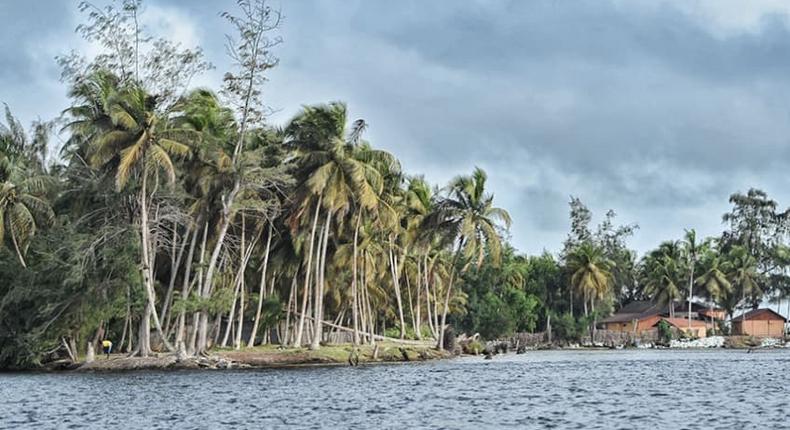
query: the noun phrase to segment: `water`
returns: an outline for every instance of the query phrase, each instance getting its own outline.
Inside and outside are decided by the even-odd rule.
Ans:
[[[342,367],[271,370],[218,371],[138,372],[107,374],[0,374],[0,428],[51,428],[100,429],[117,428],[206,429],[229,428],[377,428],[409,429],[422,428],[572,428],[629,429],[634,428],[789,429],[790,421],[790,351],[663,351],[549,351],[497,357],[492,361],[472,358],[426,363],[380,365],[355,368]]]

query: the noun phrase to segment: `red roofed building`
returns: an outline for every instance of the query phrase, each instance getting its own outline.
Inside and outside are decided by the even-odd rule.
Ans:
[[[665,317],[656,322],[654,325],[655,328],[661,321],[665,321],[672,327],[683,332],[687,335],[698,338],[702,338],[706,337],[707,331],[707,324],[703,321],[692,319],[689,324],[688,318],[671,318]]]
[[[784,336],[784,329],[787,319],[771,309],[767,308],[753,310],[739,316],[735,317],[731,320],[733,335],[743,335],[761,337],[770,337],[779,338]]]

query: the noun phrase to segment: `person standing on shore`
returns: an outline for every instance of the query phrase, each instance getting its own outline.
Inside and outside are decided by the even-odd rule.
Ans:
[[[106,339],[102,341],[103,352],[106,356],[108,360],[109,359],[112,348],[112,342],[108,339]]]

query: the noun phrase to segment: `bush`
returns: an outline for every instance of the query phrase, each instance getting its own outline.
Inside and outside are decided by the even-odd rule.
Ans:
[[[658,336],[660,341],[667,344],[672,340],[673,336],[672,328],[668,322],[662,319],[657,326],[658,330]]]
[[[559,316],[554,317],[551,322],[552,326],[552,333],[554,340],[573,342],[578,342],[585,333],[586,335],[587,325],[584,319],[576,320],[570,313],[566,313]]]

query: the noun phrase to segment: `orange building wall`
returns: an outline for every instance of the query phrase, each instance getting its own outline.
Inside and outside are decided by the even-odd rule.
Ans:
[[[634,333],[634,323],[630,320],[629,322],[607,323],[604,324],[604,329],[616,332],[625,332]],[[661,318],[660,316],[652,316],[638,321],[636,329],[638,334],[651,329]]]
[[[784,322],[780,320],[756,320],[750,319],[743,321],[733,321],[733,334],[740,335],[747,335],[759,337],[782,337],[784,334]]]

